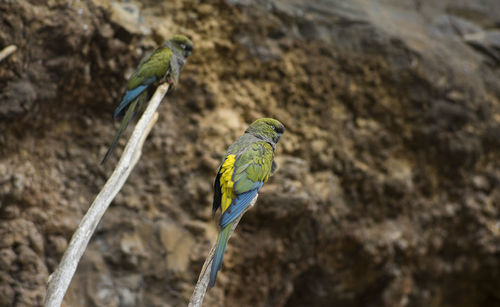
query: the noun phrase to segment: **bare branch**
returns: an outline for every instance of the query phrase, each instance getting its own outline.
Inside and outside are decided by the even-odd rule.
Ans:
[[[17,50],[17,47],[14,45],[10,45],[6,47],[1,51],[0,52],[0,62],[6,58]]]
[[[108,207],[123,185],[140,157],[142,146],[146,138],[158,117],[156,110],[169,88],[169,84],[166,83],[159,86],[135,128],[115,169],[85,215],[74,233],[58,267],[55,271],[49,278],[47,292],[45,300],[45,307],[59,307],[63,300],[65,294],[75,272],[80,259],[84,252],[97,226]]]
[[[215,255],[215,251],[217,246],[217,240],[212,247],[207,258],[206,259],[203,266],[193,293],[189,302],[188,307],[201,307],[203,302],[204,297],[206,293],[209,281],[209,277],[211,272],[211,266]],[[253,199],[250,204],[245,210],[234,222],[231,228],[229,236],[230,237],[234,231],[245,212],[255,205],[258,195],[256,195]]]

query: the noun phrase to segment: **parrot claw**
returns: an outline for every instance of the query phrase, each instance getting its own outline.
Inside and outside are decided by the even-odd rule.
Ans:
[[[176,82],[174,80],[170,79],[166,81],[169,85],[169,86],[171,89],[175,89],[176,85]]]

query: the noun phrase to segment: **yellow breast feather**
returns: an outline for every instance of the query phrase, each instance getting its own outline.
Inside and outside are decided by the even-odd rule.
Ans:
[[[223,214],[231,203],[234,197],[234,192],[233,187],[234,183],[232,179],[234,168],[235,159],[235,155],[228,155],[221,168],[220,173],[220,185],[222,194],[221,203],[221,209]]]

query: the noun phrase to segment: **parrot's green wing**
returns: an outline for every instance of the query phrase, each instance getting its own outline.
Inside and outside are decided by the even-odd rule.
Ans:
[[[228,185],[226,175],[221,178],[222,172],[230,172],[230,178],[233,194],[237,196],[250,192],[255,194],[270,175],[274,153],[272,146],[268,143],[264,141],[259,141],[251,144],[246,148],[242,150],[232,144],[236,148],[237,154],[227,153],[222,162],[214,182],[214,199],[212,208],[213,214],[221,207],[223,213],[227,210],[226,206],[221,206],[222,200],[225,198],[223,194],[223,187]],[[235,205],[236,201],[231,201],[231,206]]]
[[[223,212],[220,219],[219,224],[222,229],[244,212],[265,182],[267,181],[270,174],[274,155],[274,151],[271,145],[264,141],[259,141],[251,144],[244,150],[237,155],[233,165],[231,181],[233,190],[233,196],[231,204],[222,206]],[[224,199],[224,190],[222,197]],[[225,176],[222,176],[220,180]]]
[[[143,58],[136,70],[129,79],[126,91],[119,105],[114,112],[114,117],[118,118],[122,117],[126,109],[131,103],[135,99],[154,84],[170,72],[170,60],[173,53],[168,47],[162,47],[157,49],[151,54]]]
[[[274,155],[274,151],[271,145],[264,141],[259,141],[254,143],[253,143],[237,157],[234,166],[233,176],[232,179],[234,183],[234,188],[235,194],[241,194],[253,190],[263,183],[266,182],[271,172],[272,164]]]
[[[128,90],[134,89],[141,85],[143,85],[154,82],[159,80],[167,74],[169,70],[170,66],[170,60],[173,54],[172,50],[167,47],[161,47],[156,50],[151,54],[143,58],[140,63],[136,71],[132,75],[129,80],[128,85]]]

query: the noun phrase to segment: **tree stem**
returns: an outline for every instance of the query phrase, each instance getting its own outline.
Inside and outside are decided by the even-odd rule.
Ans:
[[[203,266],[189,303],[188,307],[201,307],[208,287],[210,272],[211,274],[211,266],[213,259],[215,255],[215,251],[217,246],[217,240],[212,247],[207,258],[206,259]],[[256,195],[253,199],[250,204],[240,216],[236,219],[235,219],[231,228],[229,236],[231,236],[245,212],[255,205],[258,195]]]
[[[147,107],[134,129],[132,134],[115,169],[102,189],[99,193],[76,229],[57,269],[49,277],[47,290],[44,307],[58,307],[60,306],[81,258],[99,222],[112,201],[124,184],[140,157],[144,141],[157,120],[158,116],[156,110],[169,88],[169,83],[164,83],[159,86],[149,102]]]

